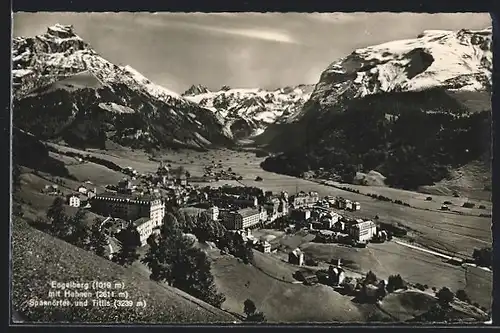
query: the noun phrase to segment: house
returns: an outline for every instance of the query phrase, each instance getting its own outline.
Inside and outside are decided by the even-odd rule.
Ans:
[[[151,218],[157,227],[163,223],[163,218],[165,215],[165,204],[159,197],[152,195],[133,195],[118,193],[105,192],[105,193],[100,194],[91,199],[93,211],[101,215],[110,216],[127,220],[135,220],[141,217],[146,217]]]
[[[358,202],[354,202],[353,205],[353,210],[358,211],[360,210],[360,203]]]
[[[341,285],[344,281],[346,276],[344,270],[340,267],[331,267],[331,268],[329,271],[329,277],[332,284],[332,285],[336,286]]]
[[[156,226],[156,222],[152,219],[148,217],[141,217],[133,222],[133,224],[140,236],[141,245],[143,246],[147,244],[147,240],[149,237],[153,232],[154,227]]]
[[[75,194],[73,195],[68,196],[67,201],[68,199],[68,205],[72,207],[76,207],[77,208],[83,206],[87,203],[87,197],[80,194],[79,195]]]
[[[221,211],[221,218],[226,228],[232,230],[239,230],[253,227],[262,221],[260,220],[261,214],[261,210],[254,208],[246,208],[235,211]]]
[[[318,279],[316,274],[317,273],[306,270],[300,270],[295,273],[294,272],[294,277],[298,280],[303,282],[307,284],[314,284],[318,282]]]
[[[365,221],[361,222],[358,222],[352,225],[348,228],[349,235],[357,242],[366,242],[372,239],[376,234],[377,229],[375,223],[372,221]]]
[[[290,252],[289,255],[288,262],[295,265],[302,266],[304,263],[304,255],[302,251],[298,248],[296,248],[296,249]]]
[[[353,202],[350,200],[346,199],[345,202],[345,208],[343,209],[349,210],[353,210]]]
[[[219,217],[219,208],[217,206],[213,206],[209,208],[208,207],[207,213],[211,220],[213,221],[217,221]]]
[[[295,207],[311,206],[315,204],[315,203],[319,201],[319,196],[317,192],[312,192],[306,193],[302,191],[301,191],[290,198],[291,204]]]
[[[88,190],[87,187],[86,187],[82,185],[80,185],[77,189],[78,192],[83,194],[87,194]]]
[[[58,193],[59,191],[58,185],[54,184],[49,184],[51,185],[45,185],[43,191],[43,192],[51,194],[52,193]]]
[[[269,242],[265,241],[261,241],[259,242],[258,242],[256,247],[257,247],[258,250],[264,253],[270,253],[271,251],[271,244]]]
[[[342,198],[338,198],[335,200],[336,206],[339,209],[345,209],[346,207],[346,200]]]
[[[94,188],[93,189],[89,187],[84,185],[80,185],[77,189],[78,192],[85,195],[89,198],[93,198],[97,193],[97,190],[98,189]]]

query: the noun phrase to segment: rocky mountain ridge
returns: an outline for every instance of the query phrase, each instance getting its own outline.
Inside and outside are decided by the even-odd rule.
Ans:
[[[293,122],[304,104],[308,99],[314,87],[313,85],[301,85],[272,90],[243,88],[239,89],[226,86],[222,87],[219,91],[211,91],[207,88],[201,85],[193,85],[182,95],[186,98],[212,111],[220,121],[224,123],[227,131],[232,133],[237,138],[255,137],[263,132],[270,124]]]

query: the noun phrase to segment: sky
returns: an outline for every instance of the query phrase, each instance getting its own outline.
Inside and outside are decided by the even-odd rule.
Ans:
[[[486,13],[426,14],[406,13],[125,13],[14,13],[13,18],[13,36],[32,36],[46,32],[47,27],[57,23],[73,25],[76,33],[91,45],[101,56],[118,65],[130,65],[154,82],[174,91],[181,93],[194,84],[201,84],[216,91],[225,85],[235,88],[257,88],[270,89],[301,84],[315,84],[326,67],[333,62],[349,54],[355,49],[398,39],[414,38],[424,30],[435,30],[483,29],[492,25],[490,15]]]

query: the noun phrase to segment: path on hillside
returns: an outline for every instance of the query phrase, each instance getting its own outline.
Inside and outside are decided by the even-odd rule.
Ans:
[[[399,241],[394,238],[393,237],[393,241],[398,244],[409,248],[423,252],[437,256],[445,259],[448,260],[452,259],[452,257],[438,252],[427,249],[409,244],[408,243]]]

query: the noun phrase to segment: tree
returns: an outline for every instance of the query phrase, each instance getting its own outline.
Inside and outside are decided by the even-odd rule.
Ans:
[[[105,248],[108,244],[107,236],[103,233],[100,227],[100,219],[96,218],[90,230],[89,241],[89,249],[97,255],[103,257],[105,252]]]
[[[244,312],[246,315],[246,321],[257,322],[264,322],[266,319],[263,313],[262,312],[258,312],[254,302],[252,300],[248,299],[244,301]]]
[[[140,236],[138,232],[131,222],[126,229],[121,230],[117,236],[117,238],[121,243],[120,250],[114,253],[112,259],[115,262],[123,266],[127,266],[130,265],[140,257],[137,253],[137,248],[141,245]]]
[[[390,293],[394,292],[393,291],[406,288],[406,284],[405,282],[399,274],[395,275],[393,275],[389,276],[387,286],[387,291]]]
[[[63,216],[65,216],[64,207],[64,200],[60,197],[56,197],[46,213],[47,218],[51,220],[59,219]]]
[[[381,280],[378,286],[376,296],[378,300],[380,300],[384,298],[387,295],[385,283],[383,280]]]
[[[165,246],[164,242],[161,242],[161,238],[153,234],[148,239],[149,248],[147,252],[144,256],[141,261],[150,268],[150,279],[154,281],[164,281],[171,285],[172,280],[171,275],[171,271],[170,254],[171,254]]]
[[[76,246],[84,249],[88,249],[89,231],[87,227],[84,222],[87,213],[84,209],[79,209],[73,216],[68,219],[70,232],[68,236],[68,242]]]
[[[443,307],[449,307],[449,303],[453,301],[454,297],[454,295],[452,291],[446,287],[442,287],[436,294],[437,299],[438,297],[438,303]]]
[[[178,251],[178,255],[174,257],[172,273],[173,281],[173,286],[182,290],[197,298],[202,300],[216,307],[220,308],[225,299],[224,295],[217,292],[213,277],[210,271],[210,264],[205,253],[202,250],[192,247]]]
[[[464,290],[462,289],[458,290],[457,289],[456,295],[457,299],[461,300],[459,301],[470,302],[470,300],[468,296]]]
[[[364,284],[375,284],[377,280],[377,278],[375,274],[370,270],[366,275],[366,276],[364,280]]]
[[[474,262],[479,266],[487,267],[491,267],[492,263],[492,248],[488,247],[486,248],[478,249],[474,249],[473,254]]]
[[[248,316],[254,313],[255,313],[256,309],[255,303],[252,300],[248,299],[244,301],[244,313]]]
[[[70,232],[70,226],[69,228],[68,218],[64,211],[64,202],[62,198],[56,197],[46,213],[47,218],[51,220],[50,233],[56,237],[66,240]]]
[[[149,268],[151,272],[150,279],[157,281],[164,281],[171,285],[184,291],[216,307],[220,307],[225,300],[225,296],[217,292],[213,278],[210,269],[210,263],[204,252],[194,247],[192,241],[183,236],[178,224],[177,220],[173,214],[169,213],[164,217],[164,223],[159,236],[153,235],[147,240],[150,247],[148,251],[142,260]]]

